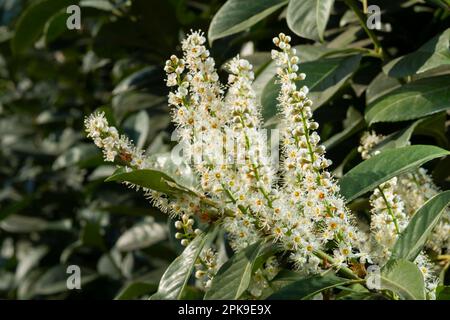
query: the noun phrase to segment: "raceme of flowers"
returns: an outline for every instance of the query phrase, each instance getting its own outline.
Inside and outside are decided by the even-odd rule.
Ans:
[[[380,236],[377,250],[368,244],[369,237],[375,239],[382,231],[373,226],[371,236],[355,227],[354,218],[340,195],[338,185],[327,169],[332,163],[327,159],[317,131],[319,124],[314,121],[307,86],[297,86],[307,76],[299,71],[299,59],[290,44],[290,37],[282,34],[272,40],[277,48],[271,52],[277,67],[277,81],[282,85],[278,98],[279,113],[282,120],[281,129],[282,164],[280,170],[269,155],[267,134],[263,128],[261,109],[252,86],[254,75],[251,64],[238,56],[230,60],[225,66],[229,74],[226,86],[220,83],[214,60],[205,46],[206,39],[201,32],[191,32],[182,42],[183,57],[171,56],[166,63],[167,86],[173,89],[169,95],[173,121],[176,126],[176,136],[182,151],[183,163],[190,165],[198,182],[186,192],[166,194],[144,188],[144,192],[158,208],[176,218],[177,237],[184,246],[203,231],[194,227],[195,221],[199,221],[219,224],[227,233],[227,237],[233,249],[238,251],[261,239],[276,243],[279,248],[288,254],[289,260],[301,273],[318,273],[331,268],[339,269],[382,260],[393,240],[392,234],[396,235],[406,226],[408,214],[403,212],[421,205],[406,204],[390,190],[395,187],[393,180],[379,187],[371,201],[375,210],[382,211],[379,199],[381,192],[396,206],[393,213],[397,223],[389,223],[389,236]],[[104,113],[99,112],[88,117],[85,122],[88,135],[103,151],[105,160],[120,163],[127,171],[161,167],[158,163],[145,156],[143,151],[134,147],[128,139],[108,124]],[[216,251],[211,247],[203,250],[196,266],[196,276],[207,288],[221,264]],[[279,269],[277,259],[274,255],[255,273],[253,283],[248,292],[255,297],[261,295],[269,280],[275,276]],[[368,156],[375,142],[367,146],[364,157]],[[382,214],[378,220],[394,219]]]
[[[370,226],[371,234],[371,240],[368,244],[374,262],[380,265],[385,264],[391,255],[391,251],[399,235],[408,224],[410,219],[421,206],[428,200],[440,192],[423,167],[416,170],[393,178],[379,186],[370,197],[371,211],[371,222]],[[433,231],[430,238],[426,244],[426,248],[437,254],[447,254],[450,247],[449,239],[450,229],[450,212],[447,211]],[[434,267],[424,250],[414,260],[423,274],[427,290],[432,296],[438,282]],[[374,148],[387,137],[371,132],[365,132],[361,138],[361,143],[358,149],[363,159],[367,159],[379,152]]]

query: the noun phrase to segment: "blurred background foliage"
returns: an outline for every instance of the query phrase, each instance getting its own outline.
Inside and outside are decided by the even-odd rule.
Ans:
[[[367,33],[351,6],[363,7],[358,1],[323,1],[328,8],[319,22],[312,21],[302,1],[260,0],[256,1],[220,0],[89,0],[75,1],[47,0],[38,1],[0,0],[0,298],[39,299],[135,298],[147,296],[156,291],[161,274],[182,249],[173,238],[171,223],[141,195],[116,184],[102,182],[115,168],[103,162],[99,151],[84,137],[83,118],[98,108],[104,108],[122,131],[149,154],[165,153],[171,149],[171,128],[163,68],[165,60],[179,49],[179,41],[190,29],[207,31],[212,53],[219,67],[238,52],[254,64],[257,77],[255,87],[264,109],[263,113],[269,128],[277,125],[275,101],[277,87],[272,82],[276,67],[270,62],[271,38],[280,32],[293,34],[316,106],[315,118],[321,125],[320,131],[338,177],[361,160],[356,150],[360,134],[368,125],[387,135],[395,147],[409,142],[438,145],[448,149],[448,94],[450,87],[449,29],[450,23],[449,2],[445,0],[421,1],[368,1],[382,8],[382,29]],[[410,96],[396,114],[383,115],[387,94],[418,81],[426,81],[418,90],[419,97]],[[449,163],[446,159],[429,163],[436,182],[444,189],[449,188]],[[79,265],[82,273],[82,290],[66,290],[67,265]],[[67,30],[67,6],[77,3],[81,8],[81,30]],[[437,95],[420,91],[424,88],[442,87]],[[192,289],[186,298],[194,298],[199,293]],[[430,107],[425,102],[434,99],[438,101]],[[358,203],[360,210],[367,210],[367,205]],[[393,59],[412,53],[402,61]],[[410,103],[419,99],[419,108]]]

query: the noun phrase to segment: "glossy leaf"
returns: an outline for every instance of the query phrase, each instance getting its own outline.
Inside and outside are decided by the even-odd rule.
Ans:
[[[300,64],[300,70],[307,75],[305,80],[297,82],[297,86],[307,86],[310,91],[309,96],[313,103],[313,108],[316,109],[322,105],[336,93],[346,82],[358,67],[361,59],[361,55],[352,55],[352,56],[321,59]],[[268,119],[277,113],[277,99],[281,85],[275,83],[275,77],[272,80],[268,82],[262,94],[261,102],[263,107],[263,118]]]
[[[129,300],[134,299],[143,295],[152,293],[157,290],[157,285],[150,283],[136,281],[136,282],[131,283],[124,288],[119,292],[115,298],[115,300]]]
[[[413,261],[421,251],[434,227],[435,227],[441,217],[446,211],[450,202],[450,191],[445,191],[428,200],[422,207],[417,210],[405,229],[402,232],[396,242],[392,251],[392,259],[405,259],[411,261]]]
[[[401,86],[401,84],[399,80],[395,78],[388,77],[387,75],[382,72],[380,72],[372,81],[368,86],[366,92],[366,102],[368,105],[380,97],[397,88]]]
[[[425,300],[425,293],[424,282],[422,274],[416,265],[412,262],[405,260],[396,260],[387,264],[382,270],[380,280],[381,289],[385,289],[393,291],[403,299],[408,300]]]
[[[124,232],[119,238],[116,243],[116,248],[120,251],[130,251],[138,249],[146,248],[167,238],[167,232],[166,228],[162,225],[156,222],[152,221],[147,221],[136,225]]]
[[[22,14],[16,24],[15,30],[15,34],[11,42],[12,50],[15,54],[21,53],[34,44],[34,43],[42,32],[47,20],[51,18],[55,14],[62,9],[77,3],[79,1],[67,0],[41,0],[28,6]]]
[[[250,284],[252,274],[253,266],[261,250],[261,243],[257,242],[247,247],[238,253],[232,256],[219,270],[214,278],[213,278],[211,286],[205,294],[205,299],[210,300],[215,300],[238,299],[243,294]]]
[[[129,182],[139,186],[147,188],[152,190],[161,192],[166,193],[170,193],[174,191],[172,187],[166,182],[174,182],[174,180],[166,174],[160,171],[156,170],[149,169],[135,170],[129,172],[119,169],[112,176],[108,177],[105,181]]]
[[[380,122],[391,122],[411,120],[419,118],[445,110],[449,108],[450,94],[450,75],[437,76],[439,77],[424,78],[402,86],[382,96],[368,106],[365,117],[368,124]]]
[[[296,300],[307,299],[327,289],[333,288],[337,286],[344,285],[354,282],[355,281],[339,277],[332,273],[323,276],[319,275],[309,277],[305,277],[299,276],[296,281],[292,281],[288,284],[273,294],[267,299],[271,300]]]
[[[324,41],[324,32],[333,6],[334,0],[290,0],[287,11],[287,22],[288,26],[293,32],[302,37],[318,41]]]
[[[183,291],[194,269],[194,265],[200,253],[208,238],[205,234],[203,234],[196,237],[185,249],[182,254],[175,259],[167,269],[160,281],[157,292],[151,297],[152,300],[173,299],[180,299]]]
[[[137,148],[142,149],[144,146],[148,136],[150,128],[150,119],[146,111],[143,110],[134,114],[129,117],[124,121],[123,126],[125,133],[134,143]]]
[[[252,26],[264,18],[277,10],[287,3],[287,0],[266,0],[252,1],[228,0],[219,10],[213,18],[210,24],[208,34],[208,38],[211,44],[214,40],[240,32]]]
[[[386,65],[382,70],[389,76],[398,78],[412,75],[417,73],[422,73],[434,68],[445,65],[450,65],[450,29],[447,29],[446,31],[432,38],[416,51],[394,60]]]
[[[401,148],[386,150],[379,154],[374,156],[369,159],[364,161],[345,174],[340,181],[341,193],[346,200],[348,202],[369,191],[374,189],[382,183],[392,178],[415,168],[433,159],[445,156],[450,154],[450,152],[438,147],[427,145],[414,145]]]

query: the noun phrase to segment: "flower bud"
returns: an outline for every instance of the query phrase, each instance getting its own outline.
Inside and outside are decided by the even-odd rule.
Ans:
[[[182,229],[183,227],[183,225],[181,221],[176,221],[175,224],[176,229]]]

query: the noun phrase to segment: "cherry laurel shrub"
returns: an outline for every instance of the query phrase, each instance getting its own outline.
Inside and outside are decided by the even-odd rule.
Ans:
[[[428,255],[446,254],[449,243],[449,214],[441,199],[450,197],[447,192],[441,193],[425,170],[421,168],[386,179],[374,186],[370,201],[372,221],[367,223],[350,210],[336,180],[327,169],[331,165],[317,131],[319,124],[313,120],[312,102],[308,97],[308,88],[297,84],[307,76],[301,70],[296,50],[290,46],[290,36],[280,34],[273,39],[272,58],[277,66],[277,80],[280,85],[278,100],[280,123],[277,139],[281,148],[280,165],[277,160],[278,151],[269,150],[269,137],[262,121],[261,109],[252,86],[254,75],[251,64],[238,56],[227,63],[228,80],[226,85],[220,83],[214,60],[205,46],[206,39],[201,32],[192,32],[182,41],[183,57],[171,56],[166,63],[167,85],[173,89],[169,97],[181,158],[148,156],[110,124],[104,112],[97,112],[85,119],[87,134],[103,152],[105,160],[117,163],[119,168],[109,179],[142,190],[152,203],[175,219],[176,237],[186,249],[167,269],[153,298],[181,298],[193,273],[196,279],[195,285],[205,293],[204,297],[214,299],[309,298],[348,298],[434,299],[439,288],[439,268]],[[383,140],[382,136],[367,132],[363,136],[358,150],[366,162],[377,157],[376,146]],[[228,260],[225,248],[213,240],[224,236],[227,244],[234,252]],[[426,205],[438,207],[437,214],[425,221],[427,212],[420,212]],[[420,237],[411,232],[419,223],[428,225]]]

